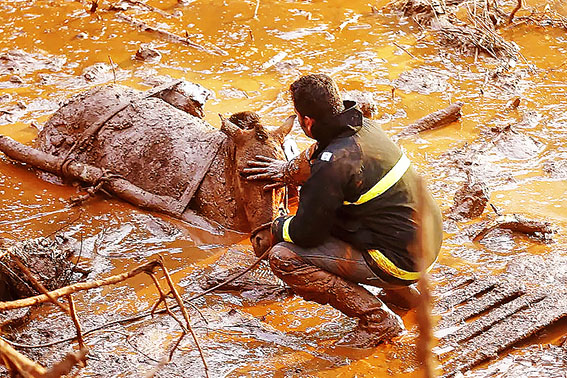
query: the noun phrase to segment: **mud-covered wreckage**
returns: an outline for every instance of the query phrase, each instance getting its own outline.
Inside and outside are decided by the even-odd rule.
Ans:
[[[294,123],[292,117],[273,132],[264,128],[256,114],[251,112],[236,113],[228,120],[223,119],[220,131],[204,122],[202,108],[210,92],[198,85],[182,81],[174,81],[143,92],[117,85],[95,87],[72,98],[51,117],[39,133],[36,149],[20,144],[5,136],[0,136],[0,150],[13,159],[23,162],[67,180],[79,181],[96,189],[102,189],[140,207],[165,213],[189,221],[197,219],[195,212],[227,228],[243,232],[252,232],[252,244],[257,255],[266,250],[270,240],[267,226],[275,216],[282,198],[282,190],[264,191],[261,183],[248,181],[239,174],[247,161],[258,154],[284,159],[282,142]]]

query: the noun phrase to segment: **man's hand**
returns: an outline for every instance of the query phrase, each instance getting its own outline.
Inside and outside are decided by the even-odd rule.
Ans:
[[[261,180],[270,181],[272,182],[264,186],[264,189],[268,190],[277,188],[285,185],[286,176],[285,175],[286,166],[288,162],[284,160],[279,160],[261,155],[257,155],[254,160],[247,161],[248,167],[242,170],[242,175],[248,180]]]

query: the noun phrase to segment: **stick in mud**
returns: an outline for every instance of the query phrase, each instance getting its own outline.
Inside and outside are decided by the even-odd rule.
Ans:
[[[428,236],[422,226],[426,220],[423,216],[426,212],[424,208],[425,199],[423,195],[425,192],[425,185],[422,178],[418,182],[418,209],[416,222],[418,226],[418,238],[416,252],[417,258],[420,273],[420,277],[417,285],[420,292],[416,309],[416,314],[419,331],[419,336],[417,342],[417,350],[418,358],[422,364],[423,377],[427,378],[431,378],[435,376],[434,371],[434,364],[432,355],[433,331],[433,322],[431,316],[431,296],[429,278],[427,271],[427,262],[431,259],[424,247],[425,240]]]
[[[71,285],[36,296],[8,302],[0,302],[0,311],[4,311],[52,301],[57,302],[57,298],[64,296],[69,300],[69,313],[77,329],[77,338],[82,351],[85,349],[81,330],[71,297],[71,294],[76,292],[113,284],[119,283],[137,275],[143,273],[149,274],[158,288],[160,294],[160,298],[158,304],[165,300],[163,292],[153,273],[157,266],[161,268],[171,293],[182,313],[186,324],[179,322],[182,328],[183,332],[182,336],[178,342],[173,348],[170,353],[172,355],[185,334],[190,333],[192,336],[198,350],[205,369],[205,374],[208,378],[208,367],[201,347],[195,334],[190,325],[190,317],[167,269],[164,264],[162,256],[159,260],[153,260],[145,264],[140,265],[129,272],[90,282],[83,282]],[[173,318],[178,321],[176,317]]]
[[[508,20],[508,24],[511,24],[513,21],[514,17],[518,10],[520,10],[522,6],[522,0],[518,0],[518,2],[516,6],[511,13]]]
[[[87,349],[82,349],[77,352],[68,354],[59,362],[55,364],[48,370],[17,351],[0,338],[0,362],[7,368],[9,372],[24,377],[58,378],[67,375],[76,364],[80,363],[84,363],[86,360]]]
[[[163,259],[160,255],[162,262],[161,267],[164,273],[165,278],[170,288],[171,293],[176,301],[181,310],[186,323],[186,329],[184,329],[185,334],[188,330],[194,341],[199,352],[205,368],[205,373],[208,378],[208,367],[201,348],[199,344],[198,340],[192,328],[191,328],[189,315],[181,297],[178,292],[171,278],[167,269],[163,263]]]
[[[253,17],[256,20],[258,20],[258,12],[260,4],[260,0],[256,0],[256,4]]]
[[[46,369],[22,354],[18,352],[7,343],[0,339],[0,357],[1,361],[8,370],[10,372],[14,372],[18,373],[22,376],[26,377],[30,376],[34,377],[38,377],[42,376],[46,373]]]
[[[66,295],[66,296],[68,303],[69,310],[69,314],[71,317],[77,332],[77,339],[80,349],[86,349],[84,342],[84,340],[82,334],[81,326],[76,313],[76,310],[73,299],[71,294]]]
[[[266,257],[270,250],[268,249],[260,256],[248,267],[241,272],[228,278],[222,282],[200,293],[196,294],[184,301],[184,304],[192,305],[190,302],[216,290],[217,289],[226,285],[236,280],[252,270]],[[152,315],[166,313],[166,309],[159,310],[154,310],[153,314],[149,311],[138,313],[132,316],[112,321],[103,324],[85,331],[83,334],[84,336],[108,327],[118,324],[124,324],[139,320]],[[36,345],[13,343],[11,344],[21,348],[31,349],[47,347],[66,342],[72,341],[77,337],[70,337],[47,343]],[[176,304],[168,307],[171,309],[177,308]],[[2,338],[0,335],[0,341]]]
[[[44,294],[12,301],[0,302],[0,311],[4,311],[36,305],[50,301],[50,297],[55,299],[74,293],[108,285],[119,283],[137,275],[148,271],[152,271],[156,268],[161,265],[160,261],[154,260],[141,265],[128,272],[116,275],[102,279],[88,282],[82,282],[60,288],[49,292],[49,296]]]
[[[184,38],[172,33],[149,25],[144,22],[123,14],[119,13],[115,16],[120,20],[124,21],[143,30],[153,32],[157,34],[163,38],[171,41],[184,44],[188,46],[207,53],[214,55],[226,56],[229,54],[227,52],[215,46],[211,49],[205,47],[192,41],[188,38]]]

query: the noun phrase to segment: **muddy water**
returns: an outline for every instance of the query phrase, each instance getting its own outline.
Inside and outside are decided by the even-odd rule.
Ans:
[[[159,77],[183,78],[202,84],[217,94],[205,107],[207,121],[218,127],[218,114],[244,110],[258,111],[269,126],[279,124],[292,110],[286,88],[301,74],[320,71],[331,75],[344,90],[359,90],[371,93],[379,108],[377,119],[391,136],[416,119],[456,101],[465,101],[462,120],[442,129],[399,141],[427,180],[443,212],[449,211],[454,193],[466,179],[464,173],[447,166],[445,153],[482,140],[489,128],[513,125],[518,133],[528,137],[491,151],[485,158],[482,173],[492,185],[491,202],[504,213],[520,213],[530,218],[549,220],[562,231],[567,227],[567,171],[565,142],[567,135],[567,67],[564,63],[566,44],[563,30],[523,25],[502,30],[503,36],[518,43],[525,58],[495,81],[490,75],[498,64],[483,57],[464,57],[437,46],[435,37],[421,33],[417,26],[383,9],[387,1],[373,2],[374,12],[367,1],[260,1],[255,18],[256,1],[192,1],[180,6],[175,0],[146,2],[166,15],[140,7],[128,10],[126,14],[179,35],[188,34],[191,40],[210,50],[215,46],[227,53],[219,56],[166,40],[118,20],[106,0],[93,15],[85,1],[0,1],[0,52],[19,51],[0,61],[0,133],[31,144],[39,128],[67,96],[92,86],[113,81],[145,90]],[[36,173],[0,157],[0,237],[22,239],[49,235],[65,226],[67,234],[81,242],[81,266],[92,269],[91,278],[121,272],[161,253],[175,278],[189,293],[193,288],[190,276],[215,260],[236,243],[241,248],[249,248],[246,235],[213,235],[168,217],[145,213],[121,202],[100,196],[79,208],[69,208],[66,202],[78,189],[40,179]],[[219,333],[203,341],[205,349],[210,342],[210,364],[218,376],[417,376],[413,345],[416,329],[413,312],[403,315],[409,333],[392,344],[364,352],[334,348],[331,342],[352,327],[352,323],[332,309],[307,303],[295,297],[256,301],[221,293],[201,302],[212,318],[235,307],[270,329],[253,335]],[[462,232],[479,219],[468,222],[446,222],[446,236],[439,263],[467,272],[501,272],[510,260],[529,255],[565,254],[567,239],[561,231],[549,245],[530,238],[502,232],[475,245]],[[148,277],[139,277],[124,285],[78,296],[79,310],[87,323],[108,313],[126,315],[149,307],[156,296]],[[124,368],[106,372],[113,375],[150,371],[165,351],[151,359],[140,357],[139,348],[168,344],[177,334],[164,326],[133,350],[117,336],[98,336],[87,341],[96,352],[84,375],[96,374],[96,362],[112,357]],[[142,62],[133,58],[140,45],[150,43],[162,54],[159,63]],[[534,342],[555,343],[567,330],[564,323]],[[193,350],[177,354],[178,365],[198,359]],[[517,110],[503,111],[507,103],[519,95],[521,103]],[[296,127],[293,132],[302,147],[309,142]],[[530,6],[543,6],[544,1],[531,1]],[[183,375],[172,369],[171,376]],[[404,47],[411,56],[394,44]]]

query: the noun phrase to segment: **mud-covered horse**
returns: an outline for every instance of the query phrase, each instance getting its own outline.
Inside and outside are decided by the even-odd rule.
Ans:
[[[269,130],[262,126],[258,116],[251,112],[236,113],[227,120],[223,120],[220,132],[201,119],[202,112],[190,95],[184,107],[171,100],[171,87],[165,91],[148,93],[121,86],[113,85],[95,88],[75,96],[57,111],[44,126],[38,137],[38,148],[42,151],[72,161],[96,166],[121,177],[150,193],[174,198],[180,207],[180,219],[192,210],[234,231],[253,232],[251,239],[255,253],[259,254],[266,250],[270,242],[270,233],[266,226],[275,216],[282,198],[281,190],[265,191],[262,183],[248,181],[239,174],[248,161],[258,154],[283,159],[282,141],[292,128],[292,117],[277,129]],[[189,115],[187,108],[193,110]]]

